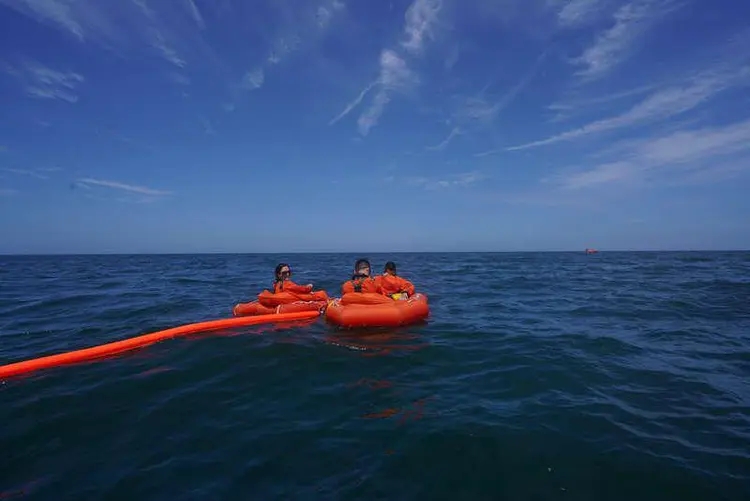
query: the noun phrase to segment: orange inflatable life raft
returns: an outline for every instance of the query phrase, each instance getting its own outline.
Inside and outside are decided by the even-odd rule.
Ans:
[[[246,303],[241,303],[234,306],[233,313],[234,317],[286,313],[293,313],[307,311],[319,311],[325,308],[328,303],[329,298],[326,292],[322,290],[307,294],[299,294],[287,292],[275,293],[264,289],[258,296],[258,300]]]
[[[345,293],[340,299],[335,299],[330,302],[325,310],[325,317],[327,321],[338,326],[350,328],[357,327],[396,327],[418,323],[428,318],[430,312],[427,297],[419,293],[405,300],[395,300],[390,297],[375,293],[354,293]]]

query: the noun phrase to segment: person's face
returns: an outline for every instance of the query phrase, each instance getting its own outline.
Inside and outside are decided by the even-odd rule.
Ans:
[[[358,268],[357,273],[363,275],[370,276],[370,269],[369,267],[365,265],[362,265]]]
[[[290,278],[292,273],[289,267],[284,267],[280,270],[279,274],[280,278],[285,279]]]

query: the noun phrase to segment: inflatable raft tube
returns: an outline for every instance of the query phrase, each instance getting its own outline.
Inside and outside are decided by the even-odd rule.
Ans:
[[[234,316],[249,316],[258,315],[279,314],[308,311],[314,311],[319,312],[327,306],[328,301],[297,301],[272,307],[265,306],[258,301],[241,303],[234,306],[233,311]]]
[[[339,299],[335,299],[329,303],[325,311],[325,318],[327,322],[346,328],[369,327],[396,327],[414,324],[426,320],[430,312],[427,297],[418,293],[405,300],[395,300],[389,297],[374,293],[354,293],[346,293]]]
[[[321,290],[310,293],[304,294],[285,292],[274,293],[268,290],[264,290],[258,294],[258,303],[263,306],[271,308],[297,302],[310,302],[314,301],[327,303],[329,301],[329,297],[325,290]]]
[[[189,324],[123,340],[74,351],[32,359],[0,366],[0,379],[47,368],[88,361],[113,355],[145,346],[174,337],[188,335],[200,332],[252,325],[293,321],[313,318],[319,315],[319,311],[305,311],[299,312],[266,315],[248,316],[214,320]]]

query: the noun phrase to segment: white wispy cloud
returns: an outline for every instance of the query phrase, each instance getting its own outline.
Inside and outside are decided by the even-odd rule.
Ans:
[[[272,48],[266,59],[266,62],[273,65],[278,64],[288,55],[295,51],[301,44],[301,40],[300,36],[296,34],[292,34],[291,36],[277,38],[273,43]]]
[[[600,77],[617,65],[630,55],[633,44],[643,35],[654,22],[678,5],[670,0],[635,0],[622,6],[614,13],[614,25],[598,35],[593,45],[589,47],[578,57],[573,60],[574,64],[584,66],[577,74],[588,80]]]
[[[715,165],[729,163],[735,173],[742,171],[741,165],[726,157],[740,153],[747,154],[750,150],[750,119],[718,127],[705,127],[697,129],[676,131],[659,137],[627,142],[629,151],[621,152],[619,160],[597,165],[589,169],[556,177],[552,180],[565,189],[577,189],[634,178],[648,172],[662,173],[668,169],[681,169],[687,171],[700,171],[703,176],[710,176]],[[750,170],[750,164],[744,164],[744,170]]]
[[[433,190],[444,189],[452,187],[466,187],[474,184],[486,178],[480,171],[470,171],[446,176],[432,178],[426,177],[411,177],[406,180],[409,184],[421,187],[428,190]],[[391,181],[394,179],[391,176]]]
[[[123,0],[116,2],[103,2],[95,0],[0,0],[0,4],[19,12],[48,26],[56,28],[82,43],[94,43],[105,49],[112,50],[120,55],[125,55],[140,45],[148,47],[156,54],[177,67],[183,67],[187,64],[184,53],[195,57],[206,57],[211,51],[199,36],[195,26],[201,29],[205,27],[203,18],[193,0],[180,0],[180,4],[155,2],[149,5],[143,0]],[[191,23],[184,23],[183,19],[189,19]]]
[[[205,29],[205,23],[201,14],[194,1],[192,0],[185,0],[185,5],[188,11],[193,18],[200,29]]]
[[[538,72],[547,55],[546,50],[536,58],[530,67],[520,78],[515,84],[506,91],[497,99],[492,101],[484,96],[488,88],[483,89],[478,95],[467,98],[464,103],[454,115],[454,119],[462,123],[473,121],[477,121],[486,123],[491,123],[497,116],[502,111],[515,100],[515,99],[529,84]]]
[[[289,56],[311,45],[328,32],[337,16],[345,12],[346,4],[343,0],[314,0],[310,2],[275,2],[275,7],[281,11],[283,21],[273,30],[273,35],[269,38],[270,49],[261,65],[278,65]]]
[[[92,178],[83,178],[77,180],[76,184],[81,187],[90,188],[93,186],[97,186],[109,188],[142,195],[157,196],[162,196],[171,194],[173,192],[150,188],[143,186],[128,184],[117,181],[96,179]]]
[[[309,2],[292,2],[286,3],[280,2],[276,3],[282,11],[284,20],[277,29],[267,61],[272,64],[278,64],[288,55],[302,48],[306,48],[328,32],[337,17],[345,13],[346,3],[342,0],[313,0]]]
[[[28,169],[12,168],[8,168],[2,167],[0,171],[20,175],[32,177],[39,179],[46,180],[50,177],[44,173],[52,171],[49,169]]]
[[[78,102],[78,97],[75,91],[77,86],[84,82],[84,77],[77,73],[69,71],[59,71],[43,65],[36,61],[27,59],[15,66],[5,65],[5,71],[16,78],[24,88],[26,94],[32,97],[46,99],[58,99],[73,103]]]
[[[555,111],[556,115],[549,120],[555,122],[568,119],[577,114],[584,112],[590,112],[596,108],[605,106],[629,98],[644,94],[657,88],[656,84],[648,84],[618,92],[609,93],[601,96],[570,98],[550,104],[547,108],[551,111]]]
[[[10,196],[14,195],[18,193],[17,190],[13,189],[5,188],[0,188],[0,196]]]
[[[587,23],[600,9],[605,2],[601,0],[569,0],[560,10],[558,14],[558,21],[561,26],[566,27],[575,27]]]
[[[729,180],[733,180],[742,175],[747,175],[750,171],[750,154],[745,154],[734,158],[712,164],[711,168],[699,169],[690,171],[680,178],[676,178],[673,184],[686,185],[698,185],[703,186],[714,183]]]
[[[499,98],[492,99],[486,96],[490,88],[496,85],[494,82],[485,86],[478,94],[467,97],[459,96],[459,104],[448,121],[449,124],[456,123],[461,131],[468,134],[479,129],[490,127],[501,112],[505,110],[526,88],[537,75],[548,55],[548,51],[544,50],[533,62],[529,68],[521,74],[516,83],[501,94]],[[473,155],[479,157],[496,153],[500,149],[494,149]],[[448,136],[453,139],[456,135]]]
[[[329,125],[333,125],[344,117],[359,105],[362,101],[366,95],[379,81],[377,80],[367,85],[354,100],[349,103],[341,113],[332,119],[329,123]]]
[[[84,41],[84,29],[74,12],[76,5],[72,5],[68,2],[52,0],[0,0],[0,4],[25,14],[49,25],[56,25],[71,34],[78,39]],[[90,16],[88,19],[93,20]]]
[[[327,29],[336,14],[345,8],[344,2],[337,0],[334,0],[325,2],[317,7],[316,16],[317,27],[322,30]]]
[[[429,38],[433,36],[433,29],[438,17],[438,14],[442,7],[442,0],[415,0],[407,10],[405,17],[405,24],[404,28],[406,40],[402,42],[402,46],[409,52],[417,54],[421,52],[423,48],[425,37]]]
[[[274,67],[281,64],[295,53],[311,46],[321,37],[326,34],[337,17],[345,11],[346,3],[342,0],[320,0],[311,2],[287,4],[282,2],[275,3],[275,7],[282,11],[282,21],[274,28],[268,29],[272,34],[265,37],[269,47],[260,60],[255,62],[251,70],[245,72],[240,78],[231,80],[227,85],[229,95],[228,102],[221,104],[225,111],[234,113],[245,92],[259,89],[263,86],[268,75],[272,73]],[[229,8],[227,4],[220,9]]]
[[[368,134],[370,129],[377,123],[386,105],[390,100],[390,92],[407,89],[418,82],[418,77],[409,68],[404,60],[394,51],[387,49],[381,52],[380,61],[380,74],[378,79],[379,89],[370,106],[358,119],[358,127],[360,134],[364,136]]]
[[[391,95],[395,92],[406,92],[418,84],[420,80],[418,76],[409,66],[405,58],[395,49],[388,48],[381,50],[379,60],[379,75],[374,83],[369,83],[352,102],[348,103],[345,109],[330,121],[329,125],[334,124],[349,113],[361,103],[367,93],[377,86],[377,91],[368,107],[359,117],[357,121],[359,134],[366,136],[377,123],[386,106],[391,100]],[[405,39],[400,44],[412,56],[420,55],[424,48],[424,42],[433,35],[433,28],[438,18],[438,14],[442,6],[441,0],[414,0],[405,13],[404,35]]]
[[[660,88],[622,114],[595,121],[578,128],[541,140],[506,148],[508,151],[525,149],[579,138],[594,134],[618,129],[657,120],[665,120],[692,110],[705,103],[726,90],[750,84],[750,66],[742,65],[740,66],[725,66],[701,72],[683,79],[680,83]]]
[[[161,55],[167,61],[180,68],[184,68],[187,62],[180,56],[176,50],[167,43],[164,36],[161,32],[154,30],[152,33],[152,39],[151,44]]]
[[[229,84],[229,96],[228,101],[222,104],[223,109],[228,113],[232,113],[237,109],[237,105],[244,94],[261,88],[265,82],[266,74],[262,64],[253,69],[246,71],[238,81]]]
[[[438,144],[434,146],[428,146],[427,149],[430,150],[441,150],[445,148],[454,138],[463,133],[459,127],[454,127],[450,132],[446,138]]]
[[[556,176],[543,180],[558,183],[563,189],[577,189],[585,187],[624,179],[633,174],[632,165],[626,161],[615,161],[610,163],[601,164],[592,169],[587,170],[573,174]]]
[[[259,88],[263,85],[265,78],[265,74],[262,67],[260,67],[253,70],[246,72],[242,79],[241,87],[245,90],[254,90]]]

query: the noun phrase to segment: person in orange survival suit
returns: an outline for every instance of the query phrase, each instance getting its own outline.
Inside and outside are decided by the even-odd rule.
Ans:
[[[313,286],[312,284],[303,285],[299,285],[292,281],[291,278],[292,272],[289,265],[285,263],[279,263],[275,270],[275,278],[273,286],[274,295],[283,292],[287,292],[301,294],[307,294],[312,292]]]
[[[354,273],[351,279],[343,283],[341,289],[342,295],[348,293],[354,292],[373,293],[382,293],[382,288],[379,281],[370,276],[371,268],[369,261],[366,259],[359,259],[355,262]]]
[[[382,293],[395,299],[406,299],[415,294],[415,287],[410,281],[397,275],[397,270],[394,262],[390,261],[385,264],[383,274],[377,277],[382,289]]]

